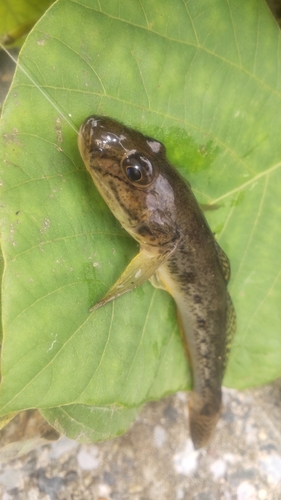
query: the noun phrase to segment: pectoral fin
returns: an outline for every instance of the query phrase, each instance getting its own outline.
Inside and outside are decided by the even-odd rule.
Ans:
[[[170,256],[174,251],[175,247],[164,250],[155,252],[156,253],[150,253],[145,250],[141,250],[140,252],[130,263],[117,281],[102,299],[90,309],[91,312],[95,310],[116,298],[141,285],[149,279],[157,270]]]

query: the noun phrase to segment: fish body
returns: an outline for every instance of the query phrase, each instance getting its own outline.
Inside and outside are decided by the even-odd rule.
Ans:
[[[235,314],[227,288],[230,275],[229,261],[217,243],[200,207],[189,185],[167,160],[163,144],[108,117],[92,116],[87,118],[80,128],[78,142],[81,156],[99,191],[113,213],[127,231],[140,245],[140,252],[128,266],[117,282],[92,310],[105,304],[148,280],[155,286],[167,290],[173,297],[177,306],[180,328],[186,352],[191,364],[193,379],[193,388],[189,401],[190,434],[195,448],[205,446],[211,438],[221,411],[221,387],[230,341],[235,329]]]

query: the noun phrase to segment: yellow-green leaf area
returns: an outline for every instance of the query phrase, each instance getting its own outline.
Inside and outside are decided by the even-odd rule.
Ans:
[[[0,3],[0,42],[9,45],[20,44],[20,43],[36,22],[44,13],[48,7],[52,4],[54,0],[40,0],[40,2],[33,0],[7,0]]]

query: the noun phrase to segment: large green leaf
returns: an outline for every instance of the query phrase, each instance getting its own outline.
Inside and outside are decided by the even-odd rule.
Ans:
[[[77,416],[81,426],[87,428],[89,412],[84,406],[103,408],[123,408],[124,420],[120,425],[120,413],[112,411],[112,435],[125,428],[134,413],[129,411],[149,399],[158,398],[169,392],[190,387],[189,374],[177,326],[175,306],[171,297],[147,284],[91,314],[87,311],[114,282],[137,250],[137,246],[121,228],[97,193],[79,156],[75,130],[88,115],[95,113],[109,115],[165,142],[169,158],[190,181],[200,201],[215,203],[220,207],[206,216],[232,263],[231,293],[237,310],[238,326],[225,380],[228,386],[240,388],[269,381],[281,375],[280,352],[280,265],[281,235],[279,194],[281,145],[279,136],[281,84],[279,75],[280,43],[279,30],[263,2],[226,0],[162,1],[150,0],[125,2],[84,0],[78,1],[60,0],[48,12],[29,36],[21,55],[21,64],[39,87],[35,86],[19,68],[3,113],[2,128],[2,236],[5,265],[3,284],[3,325],[2,378],[0,415],[30,407],[40,408],[69,435],[74,435],[72,411]]]

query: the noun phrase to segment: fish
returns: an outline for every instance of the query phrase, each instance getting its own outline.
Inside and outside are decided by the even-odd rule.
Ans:
[[[159,141],[106,116],[91,115],[83,122],[78,133],[78,147],[85,165],[97,189],[113,214],[125,229],[140,245],[140,250],[117,281],[101,300],[91,308],[92,312],[149,280],[153,286],[166,290],[173,298],[176,304],[180,330],[186,354],[191,366],[193,387],[188,400],[190,434],[195,450],[206,446],[213,436],[222,408],[222,381],[236,324],[235,312],[227,287],[230,277],[230,265],[227,256],[218,244],[192,191],[189,182],[183,178],[167,159],[165,146]]]

